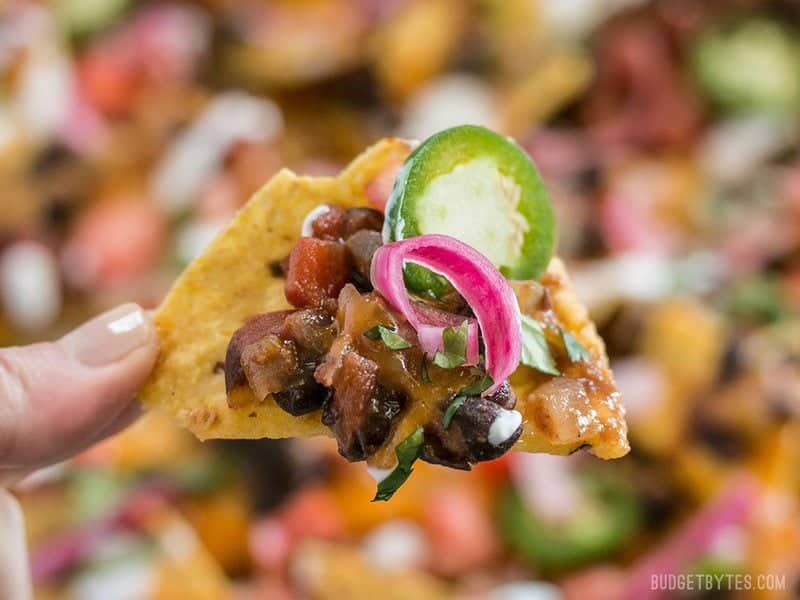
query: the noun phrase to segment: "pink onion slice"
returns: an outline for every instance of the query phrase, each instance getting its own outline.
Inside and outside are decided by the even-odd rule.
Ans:
[[[141,525],[154,511],[176,499],[179,491],[171,482],[155,480],[144,483],[130,492],[110,514],[99,520],[71,528],[46,539],[39,547],[32,550],[30,558],[31,576],[35,584],[42,584],[50,580],[61,576],[81,563],[105,540],[110,536],[121,531],[141,529]]]
[[[443,330],[448,327],[459,328],[466,319],[468,324],[466,354],[466,365],[476,365],[479,357],[479,332],[476,320],[441,310],[419,302],[412,302],[412,306],[420,323],[417,329],[417,335],[421,346],[426,353],[431,355],[443,350]]]
[[[656,600],[668,594],[652,587],[652,575],[673,575],[681,573],[691,561],[703,555],[715,540],[720,532],[729,527],[743,524],[750,517],[761,497],[763,491],[759,481],[748,475],[740,475],[735,478],[702,510],[670,536],[668,540],[641,559],[634,566],[631,572],[625,600]]]
[[[495,382],[483,395],[491,394],[517,369],[521,354],[521,328],[519,307],[513,291],[504,277],[488,259],[471,247],[449,236],[436,234],[428,234],[387,244],[378,249],[373,258],[371,273],[372,284],[397,311],[403,315],[417,332],[423,351],[430,354],[443,347],[442,334],[446,326],[453,325],[430,321],[432,308],[421,309],[412,302],[404,285],[403,268],[406,261],[418,264],[446,278],[461,295],[475,314],[478,326],[483,336],[486,356],[486,369]],[[468,332],[467,363],[477,358],[477,332]],[[460,323],[464,318],[451,314]]]

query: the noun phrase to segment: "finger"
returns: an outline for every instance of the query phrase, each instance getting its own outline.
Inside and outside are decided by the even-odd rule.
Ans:
[[[124,305],[107,313],[80,327],[57,342],[0,350],[0,466],[9,469],[24,469],[37,467],[66,458],[101,438],[104,432],[113,430],[117,419],[131,418],[126,411],[155,363],[158,351],[158,339],[151,321],[142,309],[135,305]]]
[[[126,429],[140,418],[144,412],[142,405],[138,402],[134,401],[129,404],[115,417],[110,422],[97,432],[96,437],[87,445],[92,445],[105,439],[112,437]]]
[[[0,598],[10,598],[24,600],[31,598],[31,593],[25,539],[25,532],[22,512],[15,498],[0,488],[0,540],[4,540],[0,547]]]
[[[82,444],[87,448],[96,444],[107,438],[111,438],[131,425],[143,415],[143,409],[139,403],[134,401],[128,404],[117,417],[108,424],[94,433],[91,439]],[[32,473],[33,468],[9,468],[0,466],[0,488],[5,487],[15,490],[17,489],[24,490],[28,476]],[[53,463],[56,465],[64,463]]]

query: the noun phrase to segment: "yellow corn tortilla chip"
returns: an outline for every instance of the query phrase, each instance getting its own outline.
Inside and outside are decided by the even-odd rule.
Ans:
[[[391,159],[403,159],[409,150],[407,144],[399,139],[386,139],[368,149],[337,177],[300,177],[285,169],[276,174],[247,204],[228,226],[182,274],[153,318],[161,340],[161,352],[155,369],[140,396],[146,406],[164,408],[200,439],[222,438],[301,437],[330,434],[316,413],[294,418],[270,400],[257,404],[248,387],[236,389],[237,405],[248,405],[247,409],[231,410],[228,406],[222,369],[231,335],[250,317],[266,312],[289,308],[283,292],[284,280],[270,274],[270,264],[287,257],[300,234],[303,219],[310,210],[323,203],[356,206],[367,205],[365,188]]]
[[[604,342],[597,332],[586,308],[577,297],[562,261],[554,256],[540,282],[548,293],[552,308],[562,327],[578,341],[591,355],[588,370],[594,373],[594,379],[604,381],[609,390],[592,390],[594,384],[586,385],[587,393],[584,406],[569,411],[573,422],[558,432],[552,416],[560,401],[559,394],[544,394],[542,385],[554,383],[552,377],[523,366],[519,367],[510,379],[517,398],[516,409],[522,413],[524,427],[522,436],[514,447],[517,451],[569,454],[584,445],[591,445],[591,452],[600,458],[609,459],[624,456],[630,449],[628,441],[624,406],[611,372]],[[572,437],[564,440],[564,430],[572,431]],[[569,373],[564,372],[557,379],[569,379]]]
[[[302,223],[309,210],[328,202],[346,207],[367,205],[366,188],[391,161],[401,161],[410,150],[406,142],[391,137],[369,148],[336,178],[299,177],[284,169],[253,197],[231,223],[185,271],[154,316],[162,346],[157,365],[140,397],[147,406],[165,409],[200,439],[220,438],[303,437],[331,434],[321,422],[319,411],[295,418],[279,408],[271,398],[258,404],[247,386],[235,389],[232,403],[239,408],[229,409],[222,367],[230,337],[248,318],[266,312],[290,308],[283,294],[284,280],[270,273],[270,264],[286,258],[299,236]],[[584,444],[591,444],[596,455],[609,459],[628,452],[624,411],[617,393],[589,408],[594,425],[577,431],[575,439],[563,440],[548,431],[549,413],[533,395],[538,385],[551,378],[522,367],[512,379],[526,428],[516,450],[566,453]],[[560,260],[554,259],[543,279],[560,322],[592,353],[596,366],[612,381],[603,344],[584,308],[575,298]]]

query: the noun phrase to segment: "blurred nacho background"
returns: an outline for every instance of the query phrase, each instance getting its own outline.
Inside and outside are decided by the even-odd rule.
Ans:
[[[206,0],[179,2],[118,0],[0,1],[0,345],[17,344],[57,336],[91,315],[124,300],[155,307],[172,281],[252,193],[283,165],[305,174],[333,174],[367,145],[386,134],[422,138],[454,123],[481,123],[515,137],[535,159],[549,185],[560,223],[560,250],[604,337],[628,410],[633,452],[612,464],[587,456],[507,455],[468,474],[422,465],[389,504],[369,504],[375,486],[361,465],[347,465],[327,440],[199,443],[159,415],[151,414],[129,431],[70,462],[37,473],[18,489],[27,519],[37,597],[44,599],[465,599],[654,598],[649,575],[689,573],[771,575],[771,591],[718,591],[714,597],[796,598],[800,573],[800,183],[800,4],[795,0]]]

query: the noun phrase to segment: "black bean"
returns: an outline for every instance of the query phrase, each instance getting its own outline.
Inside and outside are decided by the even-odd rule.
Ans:
[[[359,207],[347,209],[345,220],[345,233],[343,237],[346,238],[360,231],[365,230],[379,232],[383,229],[384,219],[383,214],[374,209]]]
[[[331,390],[318,383],[314,378],[314,372],[317,366],[317,362],[306,362],[301,367],[298,381],[283,390],[273,394],[276,403],[285,411],[294,416],[306,414],[321,409],[330,396]]]
[[[454,417],[451,426],[460,429],[469,452],[469,462],[479,462],[498,458],[507,452],[516,442],[522,433],[521,424],[514,433],[499,445],[492,444],[488,439],[490,429],[492,425],[504,409],[490,400],[477,397],[472,397],[467,399]]]
[[[362,230],[357,232],[348,238],[345,244],[348,253],[349,261],[352,266],[350,278],[351,280],[361,292],[367,292],[372,290],[370,279],[370,270],[373,255],[382,244],[381,234],[375,231]]]
[[[512,388],[508,381],[504,381],[492,395],[487,397],[486,399],[508,410],[514,409],[516,402],[516,398]]]
[[[472,463],[495,459],[501,456],[510,449],[519,438],[522,432],[521,426],[506,440],[498,445],[491,444],[488,439],[491,427],[502,411],[513,409],[516,397],[507,381],[493,395],[485,398],[474,396],[467,398],[454,415],[449,427],[445,428],[440,422],[426,424],[422,459],[435,464],[440,464],[459,469],[469,469]]]

